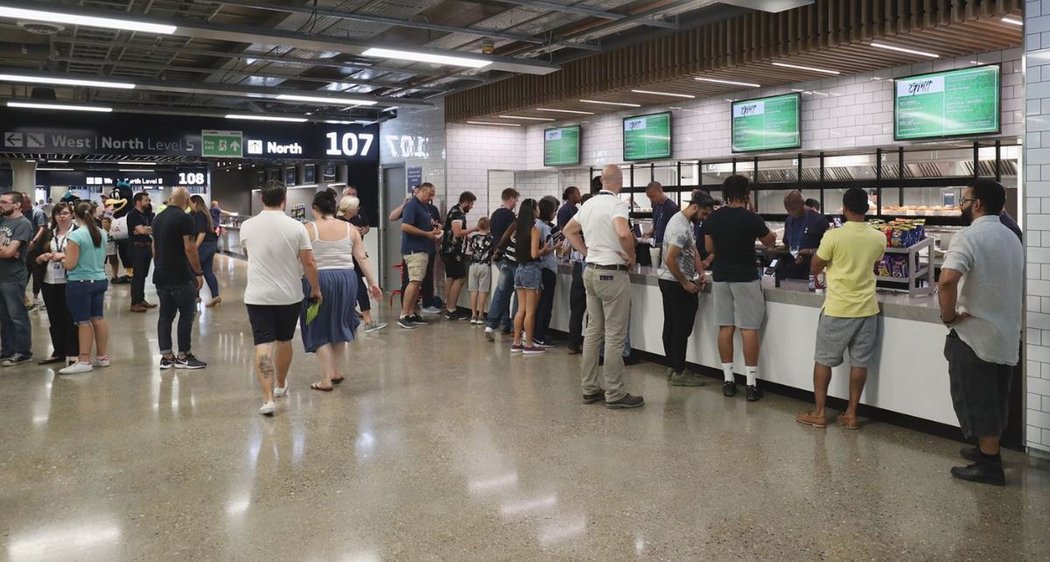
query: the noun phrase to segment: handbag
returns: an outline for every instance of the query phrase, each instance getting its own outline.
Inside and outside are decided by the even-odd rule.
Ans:
[[[114,240],[127,240],[129,237],[129,232],[127,224],[127,215],[112,220],[109,233]]]

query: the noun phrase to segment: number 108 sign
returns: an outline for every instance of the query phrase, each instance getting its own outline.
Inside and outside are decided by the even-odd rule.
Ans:
[[[348,132],[340,134],[337,132],[329,132],[325,135],[328,142],[326,151],[326,155],[331,156],[342,156],[346,157],[367,156],[373,144],[374,138],[374,134]]]

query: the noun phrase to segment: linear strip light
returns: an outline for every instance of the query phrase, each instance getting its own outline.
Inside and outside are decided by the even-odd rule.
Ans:
[[[833,75],[840,75],[839,71],[791,64],[778,62],[773,62],[772,65],[778,67],[789,68]]]
[[[553,112],[570,114],[583,115],[594,115],[594,113],[590,112],[574,110],[570,110],[547,108],[536,108],[536,111],[549,112]]]
[[[47,160],[48,165],[49,164],[68,164],[70,160]]]
[[[535,121],[540,121],[551,122],[556,121],[556,119],[550,118],[531,117],[523,116],[504,115],[500,115],[499,118],[510,119],[526,120]]]
[[[596,104],[616,106],[637,108],[642,106],[640,104],[626,103],[604,101],[598,100],[580,99],[579,101],[583,103],[587,103]]]
[[[9,107],[18,108],[75,111],[102,112],[112,112],[114,108],[103,106],[91,106],[69,105],[53,103],[25,102],[13,101],[9,101],[5,104]]]
[[[39,167],[34,170],[37,171],[75,171],[71,168],[55,168]]]
[[[38,77],[22,75],[8,74],[0,74],[0,81],[13,82],[47,84],[52,85],[79,86],[105,88],[128,89],[134,89],[136,86],[132,83],[102,81],[96,80],[47,77]]]
[[[127,165],[148,166],[155,166],[158,164],[155,162],[143,162],[127,161],[118,162],[118,165]]]
[[[1009,17],[1004,17],[1000,20],[1005,23],[1018,26],[1022,26],[1024,25],[1023,21],[1015,18]]]
[[[759,88],[761,87],[761,85],[752,83],[741,82],[708,78],[698,77],[693,78],[698,81],[721,84],[746,87]]]
[[[147,173],[147,172],[151,173],[154,171],[147,169],[118,169],[119,172],[138,172]]]
[[[463,57],[459,57],[418,52],[398,50],[382,48],[370,48],[362,53],[363,56],[370,57],[393,59],[468,67],[473,68],[482,68],[493,63],[490,61]]]
[[[172,25],[156,24],[132,20],[103,17],[96,17],[77,14],[0,6],[0,17],[74,25],[160,34],[171,35],[176,31],[177,27]]]
[[[224,117],[228,119],[249,120],[270,121],[289,122],[302,123],[307,121],[307,118],[291,117],[285,117],[265,115],[239,114],[228,114]]]
[[[478,125],[495,126],[500,126],[519,127],[522,125],[515,123],[497,123],[493,122],[471,121],[467,121],[468,124]]]
[[[682,98],[691,99],[695,99],[694,95],[665,92],[635,89],[632,89],[631,92],[640,94],[651,95],[665,96]]]
[[[878,48],[922,56],[933,58],[940,58],[940,55],[933,53],[905,48],[887,44],[878,42],[873,42],[869,45]]]
[[[307,96],[301,95],[281,94],[275,99],[286,101],[297,101],[317,103],[332,105],[342,104],[349,105],[357,105],[368,106],[375,105],[379,102],[358,98],[345,98],[329,97]]]

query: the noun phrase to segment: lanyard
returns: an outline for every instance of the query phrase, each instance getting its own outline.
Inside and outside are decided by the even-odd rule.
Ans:
[[[57,230],[52,230],[57,250],[57,253],[63,253],[65,250],[69,236],[75,228],[75,226],[69,229],[64,236],[60,237],[57,233]]]

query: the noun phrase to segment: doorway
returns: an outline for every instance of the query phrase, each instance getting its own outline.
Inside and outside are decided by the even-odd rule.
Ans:
[[[388,291],[401,287],[401,278],[394,266],[401,262],[401,236],[400,223],[388,221],[387,217],[392,210],[401,205],[407,194],[406,171],[403,164],[383,166],[382,173],[379,225],[381,245],[379,267],[382,286]]]

